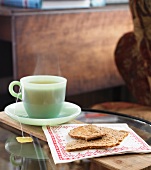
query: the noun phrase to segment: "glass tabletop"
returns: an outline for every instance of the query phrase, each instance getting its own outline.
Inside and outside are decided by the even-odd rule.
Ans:
[[[91,169],[90,162],[92,161],[86,159],[81,161],[77,161],[69,163],[55,165],[52,158],[49,147],[48,148],[47,142],[42,141],[39,139],[32,136],[34,142],[30,143],[22,144],[17,142],[16,139],[17,136],[21,136],[22,134],[20,131],[13,128],[2,123],[0,125],[0,169],[15,170],[34,170],[32,169],[41,170],[82,170],[87,170]],[[106,111],[93,110],[87,109],[83,109],[81,113],[77,118],[77,120],[87,123],[95,123],[97,124],[102,123],[100,124],[107,123],[127,123],[129,126],[131,128],[140,136],[150,145],[151,145],[151,122],[147,121],[141,119],[120,114]]]

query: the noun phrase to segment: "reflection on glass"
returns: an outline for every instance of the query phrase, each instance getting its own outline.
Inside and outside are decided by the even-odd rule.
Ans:
[[[46,164],[46,160],[48,160],[49,159],[46,153],[40,145],[39,140],[36,138],[34,138],[34,142],[28,143],[21,143],[17,142],[16,137],[15,135],[7,140],[5,144],[5,148],[10,154],[10,161],[14,167],[20,167],[21,170],[34,170],[32,169],[41,170],[46,170],[47,168]]]

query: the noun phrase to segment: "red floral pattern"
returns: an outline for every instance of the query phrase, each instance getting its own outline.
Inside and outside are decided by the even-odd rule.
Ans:
[[[70,141],[71,141],[75,140],[71,138],[68,134],[70,130],[79,126],[86,125],[84,124],[69,124],[57,126],[47,126],[43,127],[43,130],[46,136],[51,152],[52,155],[55,163],[64,163],[87,158],[91,158],[109,155],[119,154],[126,153],[150,153],[151,151],[151,147],[126,124],[124,123],[120,123],[122,124],[94,124],[101,127],[106,127],[115,129],[120,130],[125,130],[129,132],[129,134],[120,144],[120,145],[110,148],[102,149],[92,149],[77,151],[71,152],[67,152],[65,149],[66,144]]]

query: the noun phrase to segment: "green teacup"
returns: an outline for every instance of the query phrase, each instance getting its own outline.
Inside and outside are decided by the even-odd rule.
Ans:
[[[22,100],[26,111],[29,117],[32,118],[39,118],[43,119],[48,118],[56,118],[59,114],[60,112],[65,99],[67,78],[57,76],[41,75],[36,75],[34,76],[29,76],[21,78],[20,81],[14,81],[10,83],[9,87],[9,91],[11,95]],[[21,92],[20,93],[16,93],[13,89],[15,85],[19,86],[21,90]]]

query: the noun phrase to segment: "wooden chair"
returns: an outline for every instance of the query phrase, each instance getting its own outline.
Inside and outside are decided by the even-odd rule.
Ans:
[[[151,28],[151,0],[130,0],[129,3],[131,13],[134,26],[134,31],[127,33],[122,36],[117,44],[115,51],[115,61],[119,72],[126,84],[131,93],[137,101],[137,104],[132,103],[120,102],[110,102],[98,104],[91,107],[94,109],[100,109],[114,111],[127,114],[145,119],[151,121]]]

